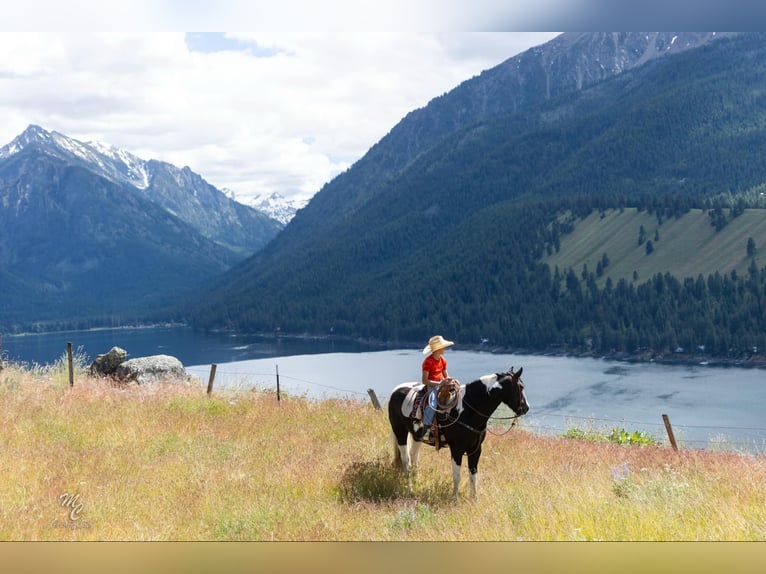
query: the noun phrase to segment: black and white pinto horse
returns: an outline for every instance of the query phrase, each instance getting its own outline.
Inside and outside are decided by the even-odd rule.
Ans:
[[[507,405],[518,418],[529,410],[521,377],[523,368],[515,372],[512,367],[508,372],[486,375],[477,380],[462,386],[460,400],[448,413],[437,412],[436,419],[439,425],[440,446],[449,446],[452,461],[453,495],[457,499],[461,473],[462,457],[467,454],[471,494],[475,499],[478,476],[478,465],[489,419],[502,402]],[[413,425],[415,421],[410,412],[414,395],[423,385],[415,382],[401,384],[393,390],[388,403],[388,414],[395,443],[394,463],[404,469],[412,490],[411,477],[417,466],[421,441],[416,439]]]

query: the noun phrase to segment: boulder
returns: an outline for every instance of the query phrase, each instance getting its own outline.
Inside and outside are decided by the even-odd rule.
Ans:
[[[99,354],[89,367],[91,375],[98,376],[114,376],[118,368],[127,358],[127,351],[119,347],[115,346],[107,354]]]
[[[123,362],[117,367],[116,376],[121,379],[126,380],[135,381],[141,384],[146,383],[160,381],[186,379],[186,370],[178,358],[167,355],[155,355],[153,356],[141,357],[128,360]]]

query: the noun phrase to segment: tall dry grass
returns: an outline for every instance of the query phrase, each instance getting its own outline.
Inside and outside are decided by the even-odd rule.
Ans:
[[[448,450],[423,449],[413,497],[391,465],[393,452],[386,415],[367,403],[342,400],[310,401],[302,397],[284,397],[279,403],[272,392],[248,391],[206,396],[204,382],[118,386],[79,374],[72,390],[62,369],[38,370],[11,368],[0,373],[0,540],[314,540],[766,540],[766,460],[763,456],[692,450],[675,453],[670,448],[625,446],[535,435],[519,427],[504,435],[488,435],[480,462],[479,499],[451,501],[451,474]],[[466,469],[460,495],[468,496]]]

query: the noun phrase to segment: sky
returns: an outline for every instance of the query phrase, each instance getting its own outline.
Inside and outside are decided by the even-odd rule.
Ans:
[[[409,113],[474,76],[535,45],[542,44],[557,34],[545,32],[456,32],[278,31],[239,33],[205,32],[0,32],[0,146],[9,143],[31,123],[82,141],[99,141],[128,151],[144,159],[155,159],[190,168],[216,187],[231,189],[242,202],[255,195],[277,192],[288,199],[307,200],[336,175],[346,170]]]

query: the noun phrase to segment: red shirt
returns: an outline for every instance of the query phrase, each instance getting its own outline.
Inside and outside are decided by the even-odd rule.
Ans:
[[[441,381],[444,377],[444,373],[447,369],[447,363],[443,355],[437,359],[431,354],[423,361],[422,370],[428,372],[428,379],[434,381]]]

